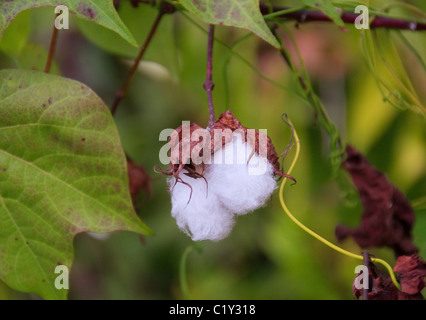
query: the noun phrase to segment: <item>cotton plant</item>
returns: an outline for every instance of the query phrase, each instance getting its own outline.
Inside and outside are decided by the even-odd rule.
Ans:
[[[182,126],[176,129],[169,142],[172,154],[176,151],[171,157],[169,170],[163,173],[169,174],[168,187],[171,197],[172,208],[171,213],[179,228],[195,241],[205,240],[218,241],[227,237],[233,228],[237,216],[244,215],[265,205],[277,186],[277,180],[283,176],[291,177],[285,174],[280,170],[279,159],[269,137],[259,130],[244,128],[231,112],[227,111],[220,116],[211,130],[203,129],[195,123],[188,128],[186,136]],[[185,157],[184,150],[188,151]]]

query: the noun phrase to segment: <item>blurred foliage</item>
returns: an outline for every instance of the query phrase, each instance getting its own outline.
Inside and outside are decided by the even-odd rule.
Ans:
[[[125,152],[137,163],[142,165],[150,172],[152,193],[148,199],[143,193],[138,201],[138,214],[156,235],[140,239],[136,234],[124,232],[111,234],[102,240],[83,234],[75,238],[75,261],[71,272],[70,299],[184,299],[179,279],[179,265],[181,257],[192,241],[178,229],[170,213],[171,208],[165,176],[153,173],[152,167],[159,164],[158,152],[165,143],[158,140],[160,131],[166,128],[177,128],[184,119],[206,127],[208,120],[207,98],[202,87],[205,78],[207,37],[206,27],[189,15],[177,12],[164,18],[126,97],[118,108],[115,118]],[[344,32],[331,23],[310,23],[297,25],[291,21],[286,24],[297,44],[314,90],[339,129],[344,142],[352,144],[367,156],[375,167],[387,174],[391,182],[401,189],[415,205],[416,217],[414,239],[422,257],[426,258],[426,210],[425,201],[426,179],[426,135],[424,118],[406,109],[396,108],[383,97],[377,79],[383,79],[392,90],[401,90],[401,101],[410,101],[413,94],[424,109],[426,74],[424,65],[426,50],[425,34],[420,32],[377,30],[376,35],[350,27]],[[338,222],[354,227],[359,223],[362,209],[358,196],[332,178],[329,138],[319,124],[316,115],[301,94],[294,76],[278,52],[266,43],[240,29],[217,26],[213,67],[214,99],[217,116],[229,108],[247,128],[267,129],[278,153],[284,151],[290,138],[290,130],[281,120],[281,113],[287,113],[297,130],[301,140],[301,155],[293,173],[299,183],[284,190],[287,205],[296,217],[319,234],[335,243],[334,228]],[[239,217],[230,237],[219,242],[201,242],[188,254],[186,262],[188,290],[194,299],[353,299],[352,284],[359,261],[338,254],[303,232],[284,215],[276,192],[266,207],[246,216]],[[56,54],[57,72],[85,83],[101,96],[108,106],[130,70],[128,60],[138,53],[112,32],[72,17],[69,30],[60,30]],[[52,30],[53,12],[51,8],[43,8],[20,14],[6,32],[14,32],[14,24],[23,23],[25,43],[0,44],[0,67],[42,68],[46,57]],[[119,14],[140,45],[158,13],[145,4],[133,9],[128,1],[121,1]],[[377,44],[371,41],[363,48],[363,37],[376,37],[383,43],[382,52],[386,52],[386,64],[376,56],[373,70],[365,49],[379,56]],[[13,291],[0,283],[0,299],[37,298]],[[394,257],[389,249],[373,248],[370,252],[394,265]],[[391,14],[408,18],[413,17],[411,9],[402,5],[389,8]],[[389,4],[387,0],[375,1],[360,1],[381,10]],[[349,240],[340,245],[356,254],[362,250]],[[283,33],[284,46],[296,58],[290,39]],[[425,12],[425,3],[421,0],[405,1]],[[37,55],[25,55],[25,47],[37,44]],[[281,5],[300,6],[299,1],[273,1]],[[393,80],[388,75],[389,65],[399,70]],[[238,54],[232,54],[231,46],[244,37],[233,50]],[[334,1],[338,3],[348,5],[349,1]]]

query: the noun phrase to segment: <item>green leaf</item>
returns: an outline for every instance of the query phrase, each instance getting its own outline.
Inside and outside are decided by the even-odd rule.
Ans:
[[[321,11],[330,18],[331,18],[333,22],[337,25],[341,27],[344,27],[344,23],[341,18],[340,14],[329,0],[300,0],[307,6],[313,8],[318,9]]]
[[[280,48],[279,44],[268,27],[259,9],[259,0],[220,0],[216,1],[202,0],[181,0],[180,3],[189,11],[201,20],[210,24],[216,24],[237,27],[247,29],[253,32],[266,41],[275,47]]]
[[[48,56],[48,51],[42,46],[38,44],[34,43],[27,43],[21,50],[19,55],[15,57],[17,64],[17,68],[22,69],[43,71],[45,67]],[[60,75],[60,71],[58,66],[55,60],[53,60],[49,73],[52,74]]]
[[[158,9],[145,5],[141,5],[136,8],[132,6],[130,2],[123,2],[122,0],[118,11],[120,18],[134,35],[139,47],[135,48],[111,31],[89,22],[80,19],[76,19],[78,27],[84,36],[103,50],[119,56],[134,59],[138,54],[142,45],[146,38],[158,13]],[[162,19],[155,36],[151,41],[149,48],[144,56],[144,60],[154,61],[162,65],[176,73],[179,65],[175,40],[176,27],[171,15],[165,15]]]
[[[114,31],[134,46],[137,46],[135,39],[124,24],[120,19],[113,5],[113,1],[97,0],[14,0],[10,0],[6,1],[0,0],[0,40],[8,26],[20,12],[29,9],[43,7],[55,7],[59,5],[64,5],[68,7],[70,13],[74,14],[78,17],[88,20]],[[52,9],[52,26],[53,26],[55,15],[54,9]]]
[[[19,55],[19,54],[25,45],[30,32],[30,15],[28,11],[20,13],[15,20],[11,23],[9,27],[5,32],[0,42],[0,50],[1,50],[8,54]]]
[[[65,299],[68,290],[59,290],[53,285],[57,276],[54,272],[57,265],[64,265],[71,269],[73,257],[73,239],[76,234],[87,231],[102,233],[118,230],[125,230],[143,234],[152,234],[151,230],[136,216],[130,196],[125,156],[122,149],[117,130],[109,110],[97,95],[87,87],[79,82],[36,71],[18,70],[1,70],[0,75],[0,279],[16,290],[35,293],[46,299]]]

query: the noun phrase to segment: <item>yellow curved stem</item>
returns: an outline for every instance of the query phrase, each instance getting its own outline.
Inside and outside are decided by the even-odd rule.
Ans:
[[[280,187],[279,193],[279,197],[281,205],[284,211],[291,220],[303,230],[321,242],[340,253],[345,255],[359,260],[363,260],[363,256],[353,253],[341,248],[327,240],[313,231],[307,227],[294,217],[287,207],[284,200],[283,196],[283,192],[285,184],[289,178],[284,177]],[[376,262],[381,264],[387,269],[392,280],[395,286],[401,291],[401,288],[396,278],[390,265],[385,261],[381,259],[375,258],[371,258],[372,262]],[[290,175],[298,159],[300,152],[300,142],[297,133],[295,129],[293,129],[296,143],[296,153],[290,166],[288,170],[287,174]],[[291,126],[293,124],[288,120]]]

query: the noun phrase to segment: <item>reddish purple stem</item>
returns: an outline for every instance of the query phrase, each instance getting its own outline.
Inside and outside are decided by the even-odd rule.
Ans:
[[[417,31],[426,30],[426,23],[419,23],[402,19],[376,16],[370,24],[370,29],[380,28],[393,29]],[[303,23],[316,21],[318,22],[322,21],[327,22],[333,21],[321,11],[309,10],[300,10],[294,12],[284,13],[278,17],[294,20],[299,23]],[[282,11],[289,8],[278,6],[269,6],[269,4],[264,3],[260,3],[260,11],[265,15],[274,12]],[[355,21],[359,14],[348,12],[343,12],[340,17],[344,23],[354,24]]]
[[[120,102],[125,95],[133,78],[135,74],[139,64],[145,52],[154,35],[161,20],[165,12],[162,10],[160,10],[154,22],[144,43],[141,48],[139,53],[135,60],[122,88],[116,93],[115,99],[112,105],[111,109],[111,113],[114,115]]]
[[[210,24],[209,27],[208,37],[207,58],[207,74],[206,79],[203,86],[207,94],[209,113],[209,123],[207,129],[210,130],[214,127],[215,123],[215,115],[213,101],[212,92],[214,88],[214,84],[212,80],[212,68],[213,52],[214,30],[214,25]]]
[[[44,70],[45,73],[49,73],[52,64],[55,51],[56,47],[57,38],[58,34],[58,30],[54,24],[52,35],[50,43],[48,55],[46,63]],[[56,13],[55,17],[59,16]]]
[[[368,271],[369,269],[370,256],[368,252],[367,251],[363,251],[363,263],[367,268]],[[363,300],[368,300],[368,294],[369,290],[367,285],[366,287],[365,283],[364,286],[362,294]],[[369,276],[367,273],[367,277]],[[364,274],[363,276],[365,276]]]

